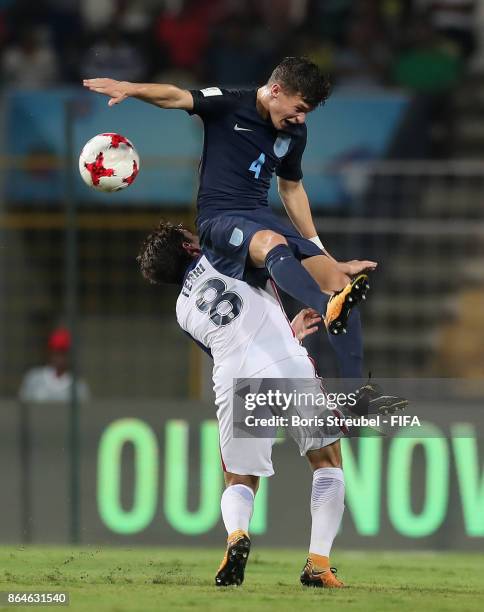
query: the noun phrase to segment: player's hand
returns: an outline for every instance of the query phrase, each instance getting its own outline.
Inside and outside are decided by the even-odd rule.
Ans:
[[[374,271],[378,265],[378,263],[373,261],[365,260],[352,260],[345,262],[339,262],[339,269],[343,272],[349,276],[354,276],[364,272],[370,271]]]
[[[298,340],[301,341],[307,336],[316,332],[318,328],[318,323],[321,322],[321,316],[314,310],[310,308],[302,310],[296,315],[291,323],[291,326]]]
[[[96,78],[92,79],[83,79],[83,85],[91,91],[103,94],[110,97],[108,105],[111,106],[118,104],[129,97],[129,89],[130,83],[125,81],[118,81],[107,78]]]

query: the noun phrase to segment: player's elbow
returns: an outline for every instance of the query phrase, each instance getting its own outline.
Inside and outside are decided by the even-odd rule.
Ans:
[[[288,197],[297,193],[302,187],[302,181],[291,181],[279,178],[278,183],[278,192],[281,198]]]
[[[173,85],[168,85],[159,105],[168,109],[175,109],[190,110],[193,106],[193,99],[191,93],[187,90],[183,90]]]

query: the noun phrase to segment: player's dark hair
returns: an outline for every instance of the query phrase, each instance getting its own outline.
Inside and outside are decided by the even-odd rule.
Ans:
[[[162,220],[156,229],[149,234],[144,241],[137,258],[143,277],[153,284],[181,284],[187,268],[192,260],[191,256],[184,248],[182,244],[188,240],[184,234],[182,225],[176,225]]]
[[[268,82],[270,84],[279,83],[287,93],[294,94],[300,94],[306,104],[313,108],[324,104],[330,93],[330,82],[317,65],[304,57],[285,57],[276,67],[273,71]]]

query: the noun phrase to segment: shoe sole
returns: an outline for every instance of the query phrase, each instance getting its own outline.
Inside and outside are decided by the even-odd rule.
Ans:
[[[248,560],[251,544],[249,538],[243,537],[230,547],[227,552],[227,561],[224,567],[219,570],[215,578],[215,582],[216,586],[226,586],[235,585],[239,586],[243,583],[244,579],[245,568]]]
[[[346,333],[346,327],[348,319],[352,309],[360,302],[366,299],[366,295],[370,288],[368,277],[365,273],[352,280],[351,287],[345,297],[339,314],[327,327],[330,334],[337,335],[341,333]]]
[[[345,585],[338,586],[336,585],[331,586],[324,584],[323,580],[317,579],[312,579],[306,576],[301,576],[300,579],[301,585],[312,588],[322,588],[333,589],[344,588]]]
[[[375,414],[391,415],[398,411],[403,411],[408,407],[409,401],[403,398],[393,401],[392,403],[384,404],[375,409],[372,410],[371,406],[372,402],[375,402],[379,400],[371,400],[369,403],[369,408],[368,415]]]

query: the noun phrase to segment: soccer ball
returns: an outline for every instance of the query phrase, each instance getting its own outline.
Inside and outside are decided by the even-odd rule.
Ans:
[[[123,189],[132,184],[138,174],[140,165],[139,156],[132,143],[122,135],[114,133],[104,133],[97,135],[88,141],[82,150],[79,160],[79,169],[82,178],[87,185],[99,191],[112,192]]]

